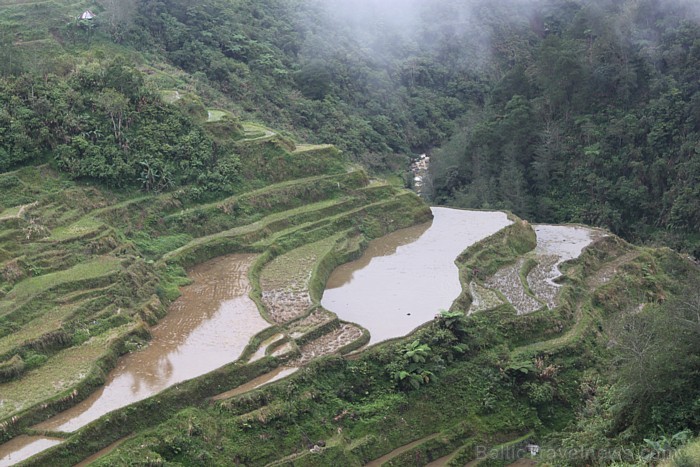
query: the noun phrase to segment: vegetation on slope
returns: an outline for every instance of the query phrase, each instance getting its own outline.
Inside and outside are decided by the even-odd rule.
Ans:
[[[543,1],[526,16],[513,15],[506,23],[513,31],[512,43],[499,53],[512,57],[499,80],[493,81],[483,105],[473,108],[452,140],[433,157],[434,197],[437,202],[467,207],[505,208],[536,222],[578,222],[604,226],[630,240],[656,240],[699,255],[700,196],[699,187],[700,99],[700,15],[693,2],[587,2]]]
[[[693,408],[698,388],[692,385],[678,391],[676,381],[689,381],[695,369],[695,357],[667,369],[663,362],[631,360],[629,339],[652,343],[654,339],[639,333],[622,338],[621,327],[631,332],[640,320],[649,319],[684,325],[677,315],[663,313],[676,298],[683,299],[699,274],[696,266],[669,250],[637,249],[615,237],[603,237],[566,267],[559,307],[518,317],[510,304],[465,317],[466,298],[406,339],[378,345],[349,360],[333,357],[316,361],[285,380],[250,392],[184,409],[152,429],[140,431],[97,465],[126,465],[147,458],[156,463],[223,464],[234,461],[248,465],[328,465],[342,461],[343,465],[362,465],[409,443],[408,449],[385,460],[385,465],[423,464],[452,453],[449,465],[463,465],[481,452],[491,452],[490,465],[505,465],[526,442],[542,443],[547,461],[569,465],[604,464],[616,459],[639,464],[661,457],[662,433],[698,429]],[[521,222],[498,237],[469,248],[460,261],[463,274],[470,275],[475,267],[488,272],[489,264],[514,262],[529,249],[531,231]],[[639,364],[654,372],[678,371],[679,378],[654,379],[654,392],[641,396]],[[85,453],[82,443],[70,442],[37,459],[37,464],[60,458],[75,460]],[[673,356],[671,348],[655,353],[668,338],[659,335],[660,340],[647,348],[646,357]],[[697,345],[697,335],[686,328],[681,334]],[[648,435],[656,443],[657,449],[643,439]],[[687,348],[688,355],[697,356],[697,348]],[[107,436],[100,446],[117,438]],[[494,250],[493,245],[506,245],[505,249]],[[625,271],[611,276],[612,269]]]
[[[656,240],[696,254],[699,217],[697,202],[698,81],[697,70],[698,10],[691,2],[544,0],[498,2],[445,0],[394,2],[371,6],[359,0],[353,7],[324,1],[280,0],[213,0],[195,6],[181,0],[147,2],[132,0],[124,2],[80,3],[39,2],[31,8],[11,2],[0,7],[5,32],[2,36],[4,112],[0,116],[8,130],[0,142],[0,168],[38,157],[57,158],[64,170],[115,184],[139,184],[158,190],[193,180],[211,190],[224,190],[237,182],[238,158],[229,144],[203,137],[199,128],[208,115],[198,95],[220,112],[266,122],[305,141],[334,144],[351,157],[373,169],[399,171],[405,169],[406,155],[444,145],[433,160],[433,199],[440,204],[509,209],[524,217],[543,222],[580,222],[603,226],[629,240]],[[181,117],[151,99],[156,92],[196,121]],[[94,21],[76,21],[77,13],[91,5],[98,16]],[[171,142],[163,146],[163,128],[172,126]],[[135,74],[129,66],[136,63],[146,76]],[[122,53],[126,61],[104,59]],[[168,122],[156,125],[150,118]],[[139,83],[148,82],[150,93]]]
[[[633,239],[656,239],[697,254],[698,22],[692,2],[548,0],[520,2],[401,1],[401,9],[333,11],[316,2],[293,0],[179,1],[25,2],[0,0],[0,389],[15,399],[2,405],[0,427],[4,440],[80,400],[101,383],[119,354],[139,348],[185,279],[184,267],[233,251],[260,251],[259,275],[268,261],[304,246],[340,236],[333,251],[318,261],[307,289],[316,301],[330,268],[360,251],[365,239],[427,218],[427,209],[414,198],[388,185],[373,184],[332,146],[296,146],[294,139],[338,145],[350,159],[379,170],[402,170],[405,155],[450,140],[434,159],[434,199],[461,206],[508,208],[535,220],[595,222]],[[129,433],[142,433],[111,458],[126,463],[147,458],[186,462],[272,461],[285,452],[288,463],[365,462],[417,438],[422,440],[393,463],[412,457],[424,460],[455,451],[454,464],[470,459],[476,444],[494,445],[527,437],[557,448],[591,448],[589,457],[553,460],[575,464],[606,461],[599,453],[631,453],[630,461],[653,461],[698,430],[697,395],[696,268],[667,250],[639,250],[613,239],[596,245],[569,269],[560,307],[517,318],[508,304],[462,319],[470,298],[466,291],[453,310],[406,341],[389,344],[355,360],[329,359],[316,363],[290,381],[209,407],[204,400],[281,364],[274,355],[247,366],[242,362],[124,410],[83,430],[36,462],[73,462]],[[502,235],[515,235],[515,241],[462,256],[464,281],[477,269],[486,276],[517,259],[532,242],[519,224]],[[294,357],[303,357],[303,346],[339,325],[308,327],[309,310],[285,332],[304,332],[300,339],[288,339]],[[328,447],[317,458],[303,450],[322,438]],[[95,9],[97,21],[75,20],[86,7]],[[280,327],[256,337],[246,355]],[[56,367],[67,377],[54,387]],[[272,123],[276,131],[240,118]]]
[[[30,426],[78,402],[100,385],[120,354],[138,349],[148,337],[148,326],[156,323],[179,293],[177,287],[187,281],[183,268],[226,253],[243,251],[260,252],[259,267],[291,249],[330,238],[339,247],[323,254],[325,271],[357,252],[367,239],[431,218],[429,209],[412,193],[381,183],[371,183],[364,171],[348,166],[340,152],[332,146],[304,146],[298,152],[293,142],[263,128],[264,137],[230,139],[235,150],[242,155],[240,169],[242,183],[225,189],[234,196],[222,197],[220,191],[207,191],[195,181],[181,179],[177,191],[144,194],[130,188],[120,189],[77,183],[46,164],[0,174],[0,181],[6,188],[3,199],[8,212],[0,221],[0,248],[4,255],[0,264],[0,428],[3,440],[17,435]],[[334,318],[328,327],[302,331],[299,346],[333,331],[340,323]],[[200,131],[205,138],[224,138],[219,127],[213,136],[205,125]],[[202,202],[193,193],[205,193],[208,202]],[[356,246],[346,250],[344,239]],[[340,350],[348,351],[358,344],[349,345]]]

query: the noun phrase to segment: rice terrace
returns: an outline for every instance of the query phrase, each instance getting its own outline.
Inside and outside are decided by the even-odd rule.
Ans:
[[[700,191],[700,74],[700,9],[688,1],[518,0],[372,0],[36,1],[0,0],[0,466],[151,465],[369,466],[700,465],[700,321]]]

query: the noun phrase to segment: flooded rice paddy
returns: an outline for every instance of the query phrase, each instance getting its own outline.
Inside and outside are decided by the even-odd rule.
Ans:
[[[29,457],[34,454],[61,443],[61,439],[33,436],[21,435],[0,446],[0,466],[3,467],[13,465]]]
[[[556,225],[533,225],[537,238],[537,246],[534,253],[538,263],[527,276],[528,286],[539,300],[546,304],[548,308],[552,309],[557,305],[556,300],[560,286],[556,281],[562,274],[559,268],[562,263],[579,257],[584,249],[603,234],[599,230],[578,226]]]
[[[505,298],[515,309],[518,314],[531,313],[545,307],[551,309],[556,308],[561,285],[557,281],[562,274],[559,268],[562,263],[579,257],[583,250],[595,240],[604,235],[600,230],[578,226],[562,225],[534,225],[538,246],[526,257],[535,264],[529,271],[523,271],[527,258],[521,258],[515,263],[502,268],[484,282],[486,289],[473,282],[469,286],[475,299],[469,312],[472,313],[492,308],[499,305],[499,299],[492,294],[496,292]],[[521,273],[526,274],[527,289],[521,279]]]
[[[168,313],[152,331],[153,338],[147,347],[121,358],[117,366],[108,376],[105,386],[74,407],[34,427],[39,430],[72,432],[111,411],[144,399],[180,382],[202,375],[238,359],[251,337],[270,325],[260,315],[255,303],[248,296],[251,288],[248,278],[248,272],[255,256],[238,254],[221,257],[194,267],[189,273],[193,283],[181,289],[182,295],[172,304]],[[19,437],[0,447],[0,454],[15,463],[61,442],[61,440],[38,437]]]
[[[251,338],[269,325],[260,315],[255,303],[247,296],[251,289],[247,274],[255,255],[232,255],[218,258],[194,267],[189,274],[193,284],[182,288],[182,296],[172,304],[168,314],[152,331],[153,339],[145,349],[133,353],[123,358],[109,376],[104,387],[78,405],[39,425],[39,429],[71,432],[113,410],[151,396],[174,384],[199,376],[236,360],[240,355]]]
[[[442,309],[448,309],[461,292],[458,270],[454,262],[458,255],[469,246],[497,232],[512,223],[503,212],[467,211],[444,208],[432,208],[434,218],[432,222],[401,230],[372,241],[361,258],[356,261],[338,267],[330,276],[322,300],[323,307],[336,313],[341,319],[359,324],[370,331],[370,344],[408,334],[415,328],[432,319]]]
[[[195,266],[189,274],[194,283],[182,288],[182,296],[172,304],[168,314],[152,331],[153,339],[147,347],[122,358],[109,376],[104,387],[76,406],[35,427],[39,430],[72,432],[111,411],[146,398],[180,382],[202,375],[237,359],[253,336],[270,325],[260,315],[255,304],[248,296],[251,289],[247,276],[255,255],[229,255]],[[466,248],[508,226],[511,222],[504,213],[433,208],[434,221],[395,232],[372,242],[359,260],[338,267],[329,278],[321,305],[335,313],[343,320],[358,324],[369,330],[372,343],[405,335],[432,318],[442,309],[448,309],[462,291],[455,259]],[[594,230],[581,227],[538,225],[536,229],[538,245],[533,254],[538,262],[527,277],[529,287],[540,303],[528,296],[533,302],[529,308],[542,303],[553,306],[559,286],[556,282],[560,263],[577,257],[598,233]],[[20,436],[0,447],[0,466],[13,464],[61,442],[57,438]],[[317,354],[316,347],[304,353],[293,368],[281,368],[214,398],[220,400],[270,383],[290,374]],[[476,305],[488,308],[501,302],[495,291],[502,289],[486,282],[487,289],[477,284],[470,284],[473,294],[484,299]],[[348,343],[360,337],[361,329],[345,323],[323,339]],[[507,282],[521,284],[517,273],[522,265],[522,261],[499,272]],[[284,334],[275,334],[265,341],[251,361],[264,357],[265,350],[283,338]],[[305,320],[324,322],[328,313],[320,309]]]

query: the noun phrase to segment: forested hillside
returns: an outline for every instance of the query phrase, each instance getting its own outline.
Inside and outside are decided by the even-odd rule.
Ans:
[[[511,17],[514,38],[508,49],[493,52],[512,57],[499,78],[491,82],[485,105],[472,108],[454,137],[439,153],[434,168],[434,193],[436,201],[462,206],[507,208],[531,219],[550,222],[575,221],[605,226],[628,238],[638,240],[654,239],[698,254],[700,217],[700,18],[695,2],[630,1],[626,2],[545,2],[528,17]]]
[[[20,99],[3,110],[4,131],[0,145],[0,167],[7,168],[49,152],[69,174],[122,184],[109,178],[142,177],[146,163],[166,178],[159,184],[170,185],[173,166],[124,153],[144,152],[144,131],[133,110],[151,104],[138,73],[146,73],[151,87],[193,94],[245,118],[262,120],[303,140],[334,144],[373,170],[403,172],[411,155],[442,146],[434,159],[432,200],[457,206],[505,208],[537,221],[575,221],[605,226],[631,240],[657,241],[698,255],[697,227],[700,223],[698,141],[700,114],[698,63],[700,53],[699,13],[694,2],[534,0],[530,2],[501,2],[438,0],[430,2],[354,2],[271,0],[210,1],[199,5],[180,0],[149,2],[130,1],[93,4],[98,18],[93,22],[72,20],[58,4],[40,3],[33,9],[41,28],[26,28],[27,17],[9,15],[3,36],[3,99]],[[232,159],[221,168],[216,162],[231,154],[198,139],[185,122],[173,123],[189,145],[208,161],[186,162],[230,179]],[[75,153],[84,154],[112,138],[122,149],[97,149],[107,166],[75,162]],[[125,54],[140,72],[107,62],[113,54]],[[50,112],[82,115],[56,125]],[[182,106],[197,113],[197,98]],[[123,68],[126,74],[114,75],[115,66]],[[115,80],[134,79],[133,85]]]
[[[443,5],[423,5],[413,2],[356,9],[335,2],[245,1],[213,1],[201,6],[185,1],[175,0],[164,2],[149,2],[139,9],[139,16],[127,38],[147,50],[160,49],[169,61],[194,75],[233,101],[243,114],[250,114],[314,141],[330,142],[349,152],[368,166],[380,169],[406,167],[406,154],[437,145],[451,134],[452,121],[463,114],[471,101],[484,99],[480,87],[480,71],[473,66],[484,52],[470,44],[470,51],[461,47],[471,33],[467,30],[450,34],[444,31],[442,21],[429,19],[435,8],[455,6],[445,1]],[[453,21],[447,13],[442,20]]]

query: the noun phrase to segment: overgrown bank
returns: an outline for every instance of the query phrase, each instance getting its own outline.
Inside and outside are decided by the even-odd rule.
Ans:
[[[31,425],[82,399],[99,385],[119,355],[146,345],[148,326],[155,324],[186,281],[185,267],[231,251],[261,254],[254,279],[276,275],[269,265],[311,247],[315,274],[296,290],[288,283],[260,286],[258,302],[273,301],[275,291],[293,292],[294,316],[268,313],[275,326],[257,336],[245,354],[268,356],[245,371],[241,364],[187,386],[186,394],[164,393],[168,408],[158,411],[157,398],[118,413],[124,424],[98,422],[54,451],[68,464],[134,428],[143,436],[114,455],[129,463],[144,456],[191,463],[271,460],[274,448],[291,456],[283,462],[314,464],[345,456],[360,463],[397,446],[420,440],[393,463],[455,451],[455,464],[472,456],[475,445],[520,443],[524,436],[563,451],[587,447],[581,458],[552,460],[574,464],[605,463],[620,452],[637,462],[654,462],[698,432],[697,269],[669,251],[635,248],[613,237],[600,241],[568,269],[557,308],[518,316],[500,296],[466,319],[459,315],[505,266],[526,297],[535,295],[525,280],[538,266],[526,252],[533,240],[524,223],[461,257],[465,292],[453,310],[406,342],[397,341],[356,362],[330,358],[288,382],[263,390],[266,400],[236,410],[236,399],[208,407],[202,397],[247,380],[289,358],[288,363],[307,363],[328,336],[352,340],[332,350],[347,351],[363,342],[362,331],[315,306],[327,269],[359,252],[367,239],[428,217],[427,210],[415,197],[348,164],[349,159],[378,170],[400,171],[408,154],[454,138],[434,160],[436,199],[461,206],[508,208],[536,220],[588,222],[606,226],[630,238],[662,242],[693,253],[698,247],[698,12],[692,2],[534,0],[530,2],[401,1],[401,9],[328,12],[319,3],[293,0],[179,1],[32,2],[0,1],[0,440],[31,431]],[[318,455],[303,451],[322,437],[327,449]],[[403,35],[388,26],[394,18],[409,19]],[[75,20],[87,7],[96,10],[98,21]],[[338,144],[346,154],[328,145],[296,145],[294,139]],[[275,131],[241,118],[275,123]],[[263,349],[263,342],[279,333],[286,334]]]

